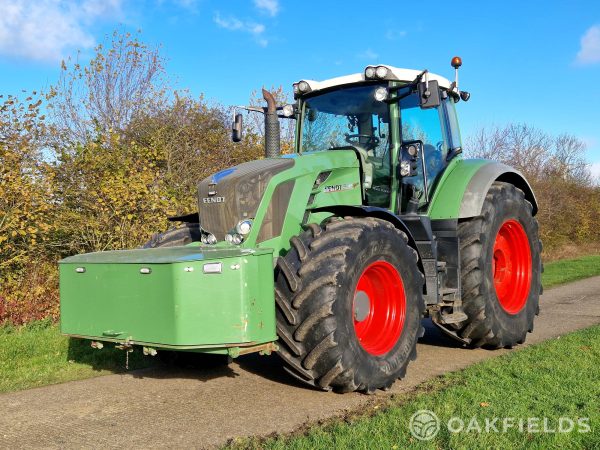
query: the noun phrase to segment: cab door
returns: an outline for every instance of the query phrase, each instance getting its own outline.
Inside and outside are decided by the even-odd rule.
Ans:
[[[424,109],[420,107],[418,93],[416,92],[401,99],[399,103],[400,109],[400,127],[401,140],[403,144],[416,141],[421,143],[421,151],[417,159],[416,175],[399,179],[400,212],[404,213],[411,198],[418,199],[418,212],[425,211],[430,200],[437,181],[447,164],[447,156],[451,145],[447,130],[447,116],[445,110],[446,97],[440,106]]]

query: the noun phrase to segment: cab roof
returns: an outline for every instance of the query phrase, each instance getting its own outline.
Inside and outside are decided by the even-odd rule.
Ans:
[[[369,81],[377,80],[377,78],[366,78],[364,70],[362,73],[357,73],[333,78],[320,81],[305,79],[299,81],[304,81],[309,84],[311,93],[314,93],[315,91],[327,89],[332,87]],[[422,70],[406,69],[383,64],[371,66],[374,67],[386,67],[389,71],[384,80],[392,80],[410,82],[423,72]],[[441,88],[449,89],[451,84],[449,80],[439,75],[429,72],[428,73],[429,80],[436,80]]]

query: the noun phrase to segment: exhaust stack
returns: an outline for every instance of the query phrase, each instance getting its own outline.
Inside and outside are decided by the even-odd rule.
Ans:
[[[274,158],[280,155],[280,127],[277,112],[275,98],[269,91],[262,89],[263,98],[267,103],[267,110],[265,114],[265,158]]]

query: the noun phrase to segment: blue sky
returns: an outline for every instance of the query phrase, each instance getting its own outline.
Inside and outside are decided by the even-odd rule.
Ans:
[[[343,2],[266,0],[227,1],[193,0],[0,0],[0,94],[18,93],[22,89],[39,89],[54,84],[59,73],[60,60],[81,49],[85,58],[103,37],[117,27],[133,31],[141,28],[143,40],[151,44],[160,44],[168,61],[168,74],[177,81],[177,86],[225,104],[246,103],[252,90],[264,85],[291,88],[291,83],[302,78],[322,79],[362,71],[366,64],[383,63],[410,68],[425,68],[451,78],[450,58],[457,53],[463,58],[460,87],[473,93],[471,100],[459,108],[464,137],[482,126],[524,121],[554,134],[568,132],[587,142],[589,160],[600,175],[600,4],[599,0],[543,1],[471,1],[417,2],[389,1],[369,2],[352,0]]]

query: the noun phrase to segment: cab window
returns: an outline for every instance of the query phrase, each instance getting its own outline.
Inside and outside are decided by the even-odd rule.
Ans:
[[[403,203],[407,202],[414,194],[419,200],[421,206],[427,203],[431,196],[431,193],[437,179],[442,172],[446,165],[446,157],[450,147],[443,125],[445,121],[442,107],[423,109],[419,106],[418,94],[414,93],[401,100],[400,105],[402,142],[419,141],[423,142],[423,153],[420,157],[417,167],[417,175],[401,181],[403,188],[402,199]]]

